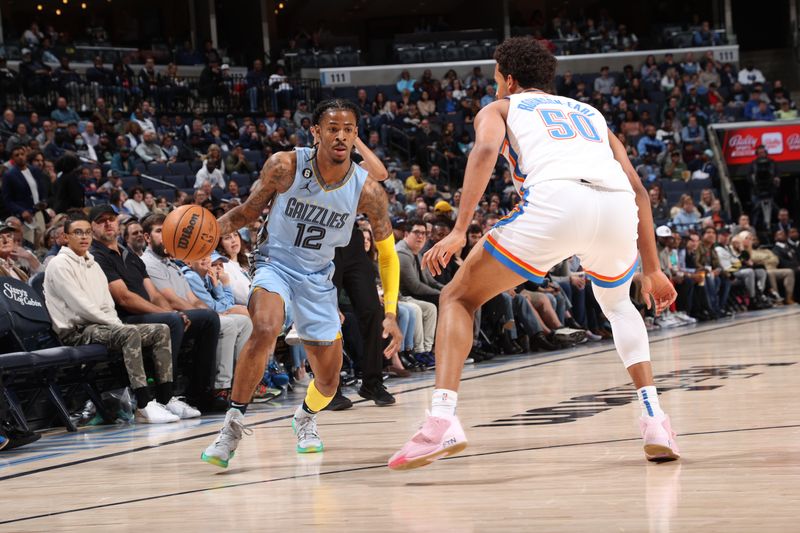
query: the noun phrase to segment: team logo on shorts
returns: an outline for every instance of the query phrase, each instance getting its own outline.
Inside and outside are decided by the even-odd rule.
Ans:
[[[307,179],[312,177],[312,170],[309,168],[305,168],[302,173],[303,177]]]

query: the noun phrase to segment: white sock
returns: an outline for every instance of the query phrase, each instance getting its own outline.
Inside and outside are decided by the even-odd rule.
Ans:
[[[664,413],[660,406],[658,396],[657,390],[655,386],[646,386],[637,390],[637,395],[640,404],[642,417],[657,417],[664,416]]]
[[[453,416],[455,415],[458,393],[447,389],[434,389],[432,398],[431,411],[431,415],[438,417]]]

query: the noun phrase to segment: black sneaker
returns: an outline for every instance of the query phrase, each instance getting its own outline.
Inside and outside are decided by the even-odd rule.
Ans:
[[[2,431],[4,436],[7,440],[6,444],[2,449],[9,450],[23,446],[37,441],[41,438],[40,434],[34,432],[21,430],[10,426],[11,425],[5,425],[0,431]]]
[[[341,390],[337,390],[336,394],[332,400],[323,410],[335,411],[339,411],[343,410],[350,409],[353,405],[352,401],[342,394]]]
[[[538,350],[547,351],[552,351],[560,348],[553,342],[542,332],[538,332],[533,337],[531,345]]]
[[[372,384],[362,383],[361,387],[358,390],[358,394],[362,397],[368,400],[373,400],[377,406],[388,406],[396,403],[396,399],[386,389],[382,383]]]

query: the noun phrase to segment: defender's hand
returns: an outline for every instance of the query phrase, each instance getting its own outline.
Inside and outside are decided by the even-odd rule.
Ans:
[[[459,232],[451,232],[449,235],[440,241],[424,254],[421,264],[422,268],[426,268],[435,275],[441,274],[443,268],[447,266],[451,258],[460,253],[466,243],[466,235]]]
[[[642,286],[641,290],[643,298],[648,309],[652,308],[651,297],[655,305],[655,311],[657,316],[672,304],[677,297],[677,293],[673,285],[663,272],[659,271],[651,274],[643,275],[641,279]]]
[[[391,341],[384,351],[384,358],[389,359],[399,352],[403,341],[403,336],[397,323],[396,316],[390,313],[385,316],[382,324],[383,326],[383,338],[386,339],[391,337]]]

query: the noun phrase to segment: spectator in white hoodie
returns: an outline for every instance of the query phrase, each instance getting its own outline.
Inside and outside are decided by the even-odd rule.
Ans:
[[[124,324],[118,317],[105,274],[88,250],[92,242],[92,226],[85,218],[66,221],[64,230],[69,241],[48,264],[44,284],[46,303],[55,331],[65,345],[77,345],[96,343],[103,344],[113,351],[121,351],[137,404],[135,420],[142,423],[166,423],[200,416],[200,412],[173,395],[173,376],[170,331],[166,324]],[[156,399],[153,398],[148,388],[142,353],[142,347],[151,347],[157,376]]]

